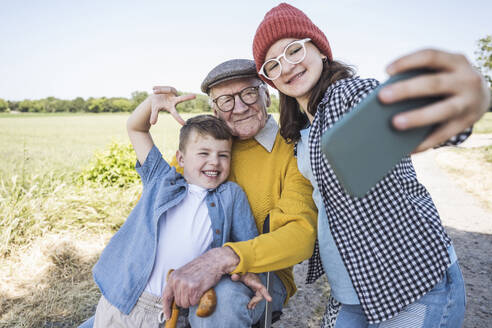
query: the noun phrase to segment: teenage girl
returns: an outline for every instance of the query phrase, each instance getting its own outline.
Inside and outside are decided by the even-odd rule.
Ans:
[[[464,283],[453,246],[441,223],[438,213],[427,190],[418,182],[410,157],[404,157],[397,166],[363,198],[354,198],[344,191],[325,157],[321,154],[320,139],[324,132],[379,85],[377,80],[356,78],[352,69],[334,60],[329,43],[324,33],[301,11],[287,4],[281,4],[268,12],[256,31],[253,44],[253,54],[260,77],[280,93],[280,130],[283,137],[291,142],[297,142],[298,167],[315,187],[313,197],[319,208],[318,236],[319,244],[310,263],[307,281],[314,282],[325,270],[331,287],[331,298],[327,313],[339,311],[337,316],[332,316],[335,327],[460,327],[464,319],[465,301]],[[443,100],[425,108],[393,118],[394,128],[401,129],[437,123],[438,127],[415,151],[420,151],[443,143],[456,144],[467,138],[471,130],[469,126],[483,115],[487,108],[490,97],[482,79],[463,56],[432,50],[425,50],[402,58],[387,68],[390,74],[425,66],[438,72],[396,84],[381,91],[379,95],[382,102],[393,102],[406,98],[435,95],[446,96]]]

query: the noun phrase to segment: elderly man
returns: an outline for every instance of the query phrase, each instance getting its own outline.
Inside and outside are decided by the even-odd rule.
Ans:
[[[247,194],[256,222],[258,230],[262,231],[265,220],[269,218],[271,232],[245,242],[228,243],[220,248],[211,249],[200,257],[174,272],[170,277],[163,294],[164,313],[169,316],[169,309],[173,298],[178,306],[189,307],[197,304],[201,294],[214,285],[218,301],[216,311],[209,318],[199,318],[193,315],[194,308],[190,309],[190,322],[193,327],[249,327],[260,319],[264,311],[264,301],[251,310],[246,307],[255,293],[242,283],[234,281],[243,279],[237,273],[275,271],[270,292],[273,299],[273,311],[281,310],[283,305],[296,291],[292,269],[293,265],[312,256],[316,235],[316,209],[311,197],[313,187],[298,171],[293,147],[279,135],[277,122],[265,111],[270,102],[267,86],[257,76],[255,64],[252,60],[236,59],[222,63],[210,71],[201,86],[202,91],[209,95],[215,115],[224,120],[237,138],[233,144],[230,179],[240,185]],[[177,103],[188,100],[189,96],[177,96],[173,87],[155,87],[153,97],[161,97],[153,102],[156,107],[164,107],[182,123],[173,106]],[[261,290],[264,294],[264,288],[259,281],[242,281],[256,291]]]
[[[163,293],[163,310],[167,319],[170,315],[170,309],[173,299],[179,307],[190,308],[188,319],[193,327],[249,327],[260,320],[265,308],[264,299],[256,307],[250,306],[264,296],[272,298],[272,310],[278,311],[296,291],[292,266],[310,257],[313,252],[316,235],[316,209],[311,197],[312,185],[298,172],[293,145],[286,143],[279,133],[277,123],[266,111],[270,103],[269,94],[265,84],[258,78],[254,61],[237,59],[220,64],[209,73],[202,84],[202,90],[210,95],[216,115],[225,121],[237,138],[233,145],[229,180],[237,182],[246,192],[259,232],[263,229],[265,222],[269,222],[270,233],[261,235],[253,240],[225,244],[222,248],[211,249],[198,258],[173,272],[170,276]],[[149,99],[152,107],[150,122],[155,124],[159,110],[168,110],[180,123],[184,123],[175,110],[175,104],[194,98],[190,95],[179,96],[173,87],[156,87]],[[217,306],[215,312],[207,318],[201,318],[195,315],[196,306],[202,294],[213,286],[217,295]],[[256,275],[239,275],[246,272],[260,273],[273,271],[269,296],[265,288],[265,276],[261,274],[261,281]],[[94,320],[93,316],[80,327],[92,327]],[[221,211],[220,204],[211,203],[209,207],[216,207]]]

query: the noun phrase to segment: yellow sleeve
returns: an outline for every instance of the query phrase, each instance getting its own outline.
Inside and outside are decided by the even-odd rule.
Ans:
[[[276,207],[269,211],[270,221],[270,233],[261,235],[251,240],[224,244],[232,248],[240,258],[240,263],[232,273],[256,272],[254,273],[280,270],[297,264],[312,256],[316,236],[317,210],[312,199],[312,187],[309,181],[302,176],[297,167],[297,161],[292,155],[286,172],[279,200]]]

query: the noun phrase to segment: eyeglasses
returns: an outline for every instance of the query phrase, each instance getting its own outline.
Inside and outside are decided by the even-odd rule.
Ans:
[[[310,37],[304,39],[295,41],[287,45],[284,49],[283,53],[277,57],[270,59],[263,64],[260,69],[259,74],[261,74],[266,78],[270,80],[274,80],[280,77],[282,70],[282,66],[280,60],[283,57],[288,63],[293,64],[297,64],[303,61],[306,55],[306,50],[305,43],[311,41]]]
[[[260,84],[260,85],[252,87],[247,87],[236,93],[228,95],[222,95],[212,100],[216,105],[221,112],[228,112],[233,110],[235,106],[235,96],[239,95],[240,100],[246,105],[252,105],[256,103],[258,99],[259,95],[259,88],[264,84]]]

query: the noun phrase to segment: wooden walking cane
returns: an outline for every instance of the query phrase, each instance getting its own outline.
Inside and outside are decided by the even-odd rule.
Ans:
[[[196,312],[195,312],[197,316],[201,317],[205,317],[209,316],[214,312],[217,302],[216,294],[213,288],[211,288],[205,292],[200,299]],[[179,315],[179,309],[173,299],[172,306],[172,312],[171,317],[167,322],[166,320],[165,328],[176,328],[177,323]],[[170,275],[174,270],[172,269],[168,272],[166,280],[168,280]]]
[[[165,328],[176,328],[177,323],[179,315],[179,310],[174,300],[172,302],[172,309],[171,318],[165,322]],[[166,280],[168,281],[169,279],[170,274],[175,270],[171,269],[168,272]]]
[[[265,328],[270,328],[272,323],[272,302],[265,300],[266,301],[265,306],[264,321],[260,323],[260,327]],[[273,273],[271,272],[267,272],[266,275],[266,287],[268,292],[270,292],[273,282]],[[270,219],[268,214],[263,225],[263,234],[271,232],[270,231]]]

